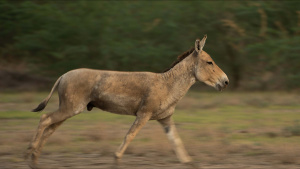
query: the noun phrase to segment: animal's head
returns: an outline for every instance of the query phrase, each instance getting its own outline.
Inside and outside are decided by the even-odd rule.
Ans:
[[[196,79],[208,85],[213,87],[218,90],[221,91],[225,88],[226,88],[229,83],[229,80],[227,76],[217,65],[210,56],[210,55],[203,51],[203,47],[204,47],[207,36],[205,35],[201,42],[198,38],[195,42],[195,50],[193,54],[195,58],[196,56],[195,73]]]

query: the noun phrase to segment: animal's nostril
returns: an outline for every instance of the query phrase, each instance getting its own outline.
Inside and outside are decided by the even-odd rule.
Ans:
[[[227,81],[225,81],[225,85],[228,85],[230,83]]]

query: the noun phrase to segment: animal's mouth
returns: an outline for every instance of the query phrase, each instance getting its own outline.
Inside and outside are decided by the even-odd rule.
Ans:
[[[223,91],[223,89],[224,89],[228,86],[226,85],[221,86],[220,84],[216,84],[215,88],[219,91]]]
[[[228,85],[228,81],[229,80],[225,81],[223,85],[222,84],[221,82],[217,82],[205,81],[203,82],[210,86],[214,88],[219,91],[223,91]]]
[[[223,89],[220,84],[217,84],[216,87],[218,91],[222,91]]]

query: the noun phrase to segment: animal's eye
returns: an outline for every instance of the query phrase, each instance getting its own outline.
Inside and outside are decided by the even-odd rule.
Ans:
[[[213,65],[213,63],[211,62],[207,62],[208,64]]]

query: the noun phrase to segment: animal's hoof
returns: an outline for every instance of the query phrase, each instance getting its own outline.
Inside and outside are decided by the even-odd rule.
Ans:
[[[121,169],[120,163],[121,159],[117,158],[115,158],[115,161],[112,166],[111,169]]]
[[[121,159],[119,158],[115,158],[115,163],[114,164],[115,166],[119,166],[121,162]]]
[[[117,164],[118,165],[121,161],[122,155],[120,153],[116,153],[114,154],[115,164]]]

